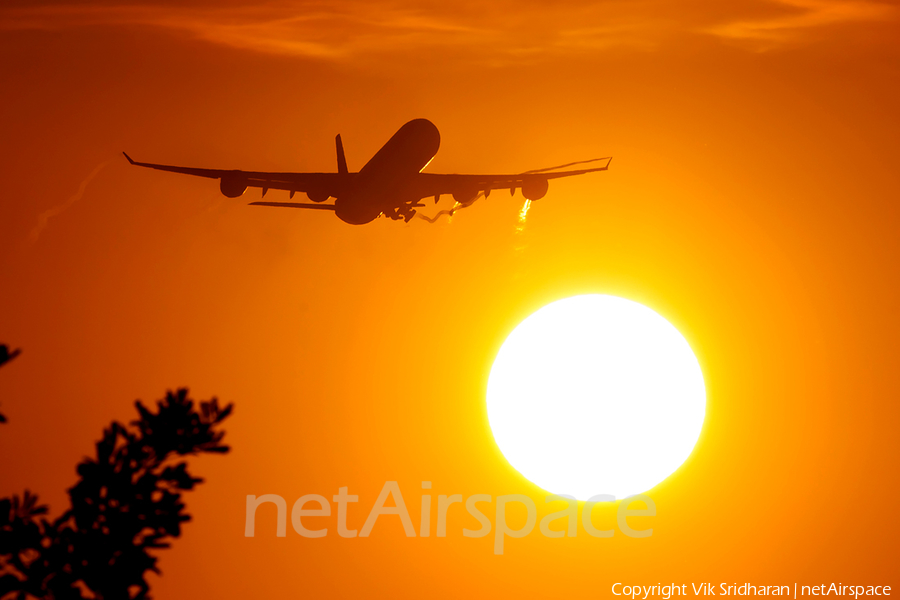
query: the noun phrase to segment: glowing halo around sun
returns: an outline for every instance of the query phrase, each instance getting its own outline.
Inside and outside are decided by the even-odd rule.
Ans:
[[[688,458],[700,434],[705,415],[706,393],[700,365],[684,337],[663,317],[640,303],[608,295],[583,295],[560,300],[543,307],[521,322],[504,342],[492,366],[487,387],[487,415],[496,442],[507,461],[527,479],[552,494],[565,494],[583,500],[602,494],[623,498],[650,490],[674,472]]]

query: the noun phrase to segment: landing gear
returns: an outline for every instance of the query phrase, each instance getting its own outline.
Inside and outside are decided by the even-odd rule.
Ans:
[[[420,203],[414,204],[403,204],[384,214],[393,220],[403,220],[404,222],[408,222],[416,215],[416,211],[414,207],[419,207],[424,206]]]
[[[417,212],[409,206],[404,206],[402,207],[396,208],[386,214],[386,216],[393,220],[402,220],[405,222],[409,222]]]

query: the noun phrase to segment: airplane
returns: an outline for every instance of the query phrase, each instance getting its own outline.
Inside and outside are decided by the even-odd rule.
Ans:
[[[288,190],[290,199],[298,192],[305,192],[311,203],[256,201],[249,205],[333,211],[338,218],[347,223],[359,225],[368,223],[381,216],[408,222],[423,205],[422,200],[433,197],[436,204],[442,195],[450,194],[456,203],[455,208],[466,208],[481,197],[487,197],[492,190],[508,189],[513,196],[517,188],[528,201],[543,199],[549,188],[549,180],[607,170],[612,157],[599,158],[516,174],[496,175],[436,174],[422,172],[436,155],[440,144],[440,135],[436,126],[427,119],[414,119],[403,125],[357,173],[349,172],[340,134],[336,136],[337,173],[295,173],[210,169],[174,166],[133,161],[128,154],[123,152],[131,165],[220,180],[220,189],[225,197],[238,198],[250,187],[261,188],[263,198],[269,189]],[[564,171],[554,169],[604,160],[604,166]],[[325,203],[330,198],[334,198],[333,203]]]

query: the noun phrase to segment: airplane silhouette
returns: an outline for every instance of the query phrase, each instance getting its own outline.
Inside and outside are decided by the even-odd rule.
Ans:
[[[304,192],[313,203],[275,202],[262,201],[249,203],[253,205],[334,211],[337,217],[349,224],[367,224],[383,214],[391,219],[409,221],[416,213],[415,208],[423,207],[422,200],[433,196],[435,204],[443,194],[450,194],[460,207],[467,207],[482,196],[488,196],[492,190],[508,189],[512,195],[518,187],[527,200],[537,200],[545,196],[549,187],[549,180],[608,169],[611,157],[587,160],[517,174],[497,175],[439,174],[421,173],[437,153],[440,143],[440,135],[436,126],[426,119],[414,119],[401,127],[375,155],[356,173],[349,173],[340,135],[336,136],[338,173],[287,173],[193,168],[138,162],[122,152],[132,165],[220,180],[220,190],[226,197],[237,198],[244,194],[248,187],[262,188],[262,197],[271,189],[286,190],[292,199],[296,192]],[[558,168],[606,160],[604,166],[565,171],[554,171]],[[324,203],[330,198],[334,198],[333,204]]]

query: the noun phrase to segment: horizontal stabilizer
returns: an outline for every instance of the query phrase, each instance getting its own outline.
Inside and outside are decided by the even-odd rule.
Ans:
[[[294,203],[286,202],[252,202],[248,205],[266,206],[295,208],[321,210],[335,210],[335,206],[331,204]]]

